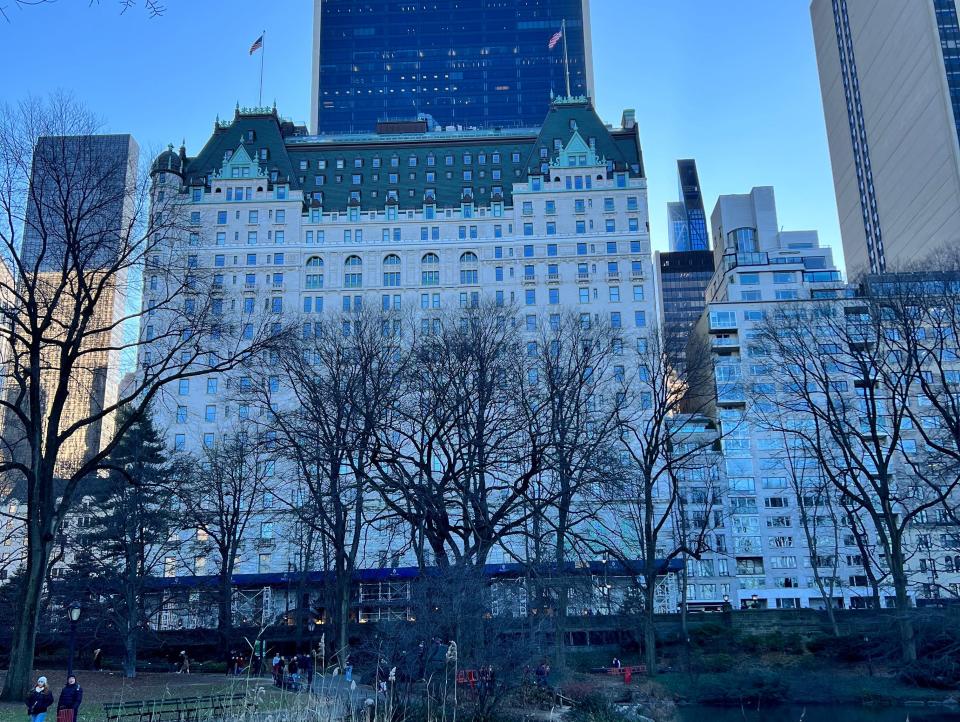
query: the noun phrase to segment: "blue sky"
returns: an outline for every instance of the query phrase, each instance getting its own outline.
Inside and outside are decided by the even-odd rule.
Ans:
[[[807,0],[591,0],[598,113],[607,121],[618,124],[623,108],[636,108],[647,169],[653,247],[666,248],[666,203],[677,196],[676,158],[697,158],[708,215],[718,194],[747,192],[754,185],[775,185],[781,225],[788,230],[815,229],[840,257],[840,241]],[[73,93],[102,117],[107,131],[132,132],[147,153],[184,139],[191,154],[209,137],[215,117],[231,117],[236,101],[249,106],[257,102],[259,58],[247,55],[251,42],[266,28],[264,103],[276,102],[281,115],[307,122],[310,102],[312,0],[166,0],[166,15],[151,20],[139,7],[120,15],[118,0],[101,0],[91,8],[87,0],[69,0],[18,10],[12,1],[2,0],[11,22],[0,21],[0,65],[6,69],[0,98],[10,101],[63,88]]]

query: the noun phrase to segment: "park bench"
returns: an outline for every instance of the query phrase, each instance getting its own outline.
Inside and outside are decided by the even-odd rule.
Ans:
[[[647,670],[646,665],[640,664],[642,665],[633,665],[631,666],[625,665],[621,667],[600,667],[591,669],[591,673],[598,674],[604,674],[616,676],[622,676],[629,669],[632,675],[645,674]]]
[[[205,720],[222,720],[228,712],[242,705],[246,695],[242,693],[235,693],[200,697],[139,700],[103,704],[107,722],[201,722]]]

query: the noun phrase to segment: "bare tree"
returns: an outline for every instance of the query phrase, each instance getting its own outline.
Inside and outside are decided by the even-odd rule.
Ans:
[[[269,376],[258,387],[268,426],[276,431],[280,458],[288,466],[302,491],[295,499],[293,509],[302,523],[318,536],[319,560],[331,574],[332,582],[324,585],[326,614],[335,631],[330,640],[341,663],[345,662],[349,652],[348,626],[352,584],[368,516],[375,513],[371,506],[370,476],[377,459],[387,412],[396,403],[397,375],[404,365],[400,319],[392,314],[363,311],[304,324],[302,338],[288,341],[279,351]]]
[[[187,533],[194,537],[184,550],[195,552],[194,570],[197,574],[196,559],[203,559],[204,571],[208,552],[213,551],[217,586],[218,630],[220,651],[228,652],[233,626],[233,574],[249,540],[248,531],[254,523],[273,524],[273,512],[264,509],[264,496],[270,493],[276,455],[270,439],[241,430],[234,434],[226,435],[214,445],[205,449],[194,458],[179,459],[180,477],[170,489],[179,500]],[[270,536],[265,536],[261,526],[260,539],[272,539],[272,527],[268,527]]]
[[[786,418],[791,419],[789,431],[819,464],[821,472],[841,495],[844,506],[860,513],[870,524],[870,535],[876,539],[894,588],[902,660],[908,662],[916,659],[916,642],[909,610],[911,604],[909,566],[911,525],[928,510],[942,505],[959,481],[955,471],[943,477],[944,466],[934,457],[925,453],[926,471],[904,452],[904,441],[910,439],[918,426],[911,419],[924,370],[915,355],[901,352],[897,330],[891,327],[889,310],[867,297],[784,309],[766,319],[758,333],[756,352],[768,354],[784,378],[783,390],[769,401]]]
[[[539,429],[544,449],[543,471],[531,489],[529,504],[533,512],[528,523],[530,539],[525,560],[532,563],[530,572],[537,594],[550,591],[550,599],[537,606],[552,606],[556,645],[555,654],[557,665],[564,664],[566,627],[570,579],[567,564],[578,548],[586,549],[577,536],[597,518],[599,494],[591,493],[615,473],[619,464],[618,443],[619,418],[626,397],[621,388],[626,360],[622,339],[611,327],[583,323],[578,314],[570,313],[540,320],[537,341],[531,341],[527,354],[527,392],[521,396],[529,429]],[[552,570],[548,578],[542,578],[542,568]]]
[[[695,382],[713,368],[707,344],[693,338],[682,364],[659,328],[655,328],[635,351],[624,378],[623,388],[629,399],[619,421],[619,435],[625,462],[622,476],[607,486],[610,503],[603,547],[605,552],[630,567],[638,555],[643,609],[643,635],[646,664],[651,675],[657,671],[655,619],[658,582],[666,575],[668,562],[686,554],[698,559],[709,546],[709,535],[713,528],[712,501],[715,497],[716,461],[713,452],[720,435],[705,415],[713,403],[712,397],[694,388]],[[704,470],[705,504],[698,515],[678,514],[684,491],[682,482],[687,471]],[[689,527],[681,534],[673,527],[678,519]]]
[[[524,526],[526,491],[542,467],[544,450],[537,428],[531,428],[523,412],[521,399],[526,384],[521,346],[512,314],[504,308],[465,308],[461,312],[434,319],[436,325],[416,340],[403,382],[379,464],[378,487],[388,509],[415,529],[414,549],[429,548],[432,560],[417,552],[424,563],[483,565],[492,551]]]
[[[142,4],[134,0],[118,0],[119,12],[123,14],[139,5],[151,19],[164,15],[167,7],[158,0],[143,0]],[[13,0],[12,7],[8,5],[0,5],[0,16],[8,22],[12,22],[10,13],[12,8],[20,11],[35,7],[55,4],[57,0]],[[92,7],[100,4],[100,0],[89,0],[89,6]]]
[[[539,424],[531,425],[523,407],[528,379],[515,318],[509,309],[483,305],[424,320],[421,334],[415,339],[398,398],[383,439],[383,453],[377,460],[376,486],[388,513],[408,526],[411,544],[422,566],[458,567],[458,574],[444,572],[444,578],[473,575],[475,583],[482,583],[483,567],[495,549],[509,554],[510,543],[519,537],[532,511],[527,502],[531,486],[543,468],[544,448]],[[485,598],[464,593],[471,583],[452,586],[446,603],[462,611],[461,620],[482,617]],[[456,637],[465,655],[474,646],[477,627],[472,623],[459,626]]]
[[[151,208],[150,180],[130,155],[108,151],[92,117],[68,98],[54,97],[47,101],[28,101],[0,112],[0,253],[12,271],[10,279],[0,279],[0,295],[4,300],[0,330],[3,383],[0,410],[5,416],[0,472],[9,486],[24,489],[26,552],[24,583],[3,694],[4,699],[20,698],[29,685],[43,578],[60,528],[82,480],[108,468],[107,457],[148,403],[167,385],[211,372],[227,371],[267,342],[269,328],[251,325],[242,335],[216,313],[205,275],[187,251],[183,199],[178,193],[155,194]],[[110,375],[124,353],[140,356],[140,372],[134,382],[115,392]],[[129,285],[139,268],[159,278],[149,309],[140,305]],[[139,324],[141,333],[125,334],[123,330]],[[122,406],[132,410],[128,417],[117,417]]]

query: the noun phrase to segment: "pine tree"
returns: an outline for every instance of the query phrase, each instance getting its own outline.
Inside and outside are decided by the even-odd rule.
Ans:
[[[138,645],[152,610],[146,608],[149,578],[161,576],[165,557],[173,550],[176,542],[171,542],[171,532],[177,530],[176,515],[168,492],[177,472],[166,456],[164,447],[148,409],[133,421],[130,431],[113,450],[108,460],[109,472],[99,483],[88,487],[93,498],[94,520],[79,540],[92,563],[89,591],[124,641],[124,672],[127,677],[135,677]]]

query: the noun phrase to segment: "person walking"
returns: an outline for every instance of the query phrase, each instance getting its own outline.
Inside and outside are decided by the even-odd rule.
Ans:
[[[30,722],[43,722],[48,709],[53,703],[53,696],[48,686],[48,682],[46,676],[40,676],[37,680],[35,687],[29,694],[25,702]]]
[[[179,654],[180,659],[180,668],[177,673],[180,674],[190,674],[190,661],[186,651],[184,650]]]
[[[82,702],[83,692],[75,675],[70,675],[67,679],[67,683],[61,691],[57,703],[57,722],[76,722],[79,708]]]
[[[274,683],[277,687],[281,685],[281,667],[282,659],[278,652],[276,653],[272,661],[272,670]]]
[[[96,648],[93,653],[93,662],[95,671],[99,672],[102,671],[103,665],[103,656],[101,648]]]

